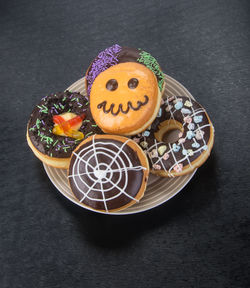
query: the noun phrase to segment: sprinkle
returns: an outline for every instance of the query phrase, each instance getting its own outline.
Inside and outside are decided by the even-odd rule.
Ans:
[[[142,148],[147,148],[148,147],[148,143],[146,141],[142,141],[140,144]]]
[[[187,116],[183,118],[184,122],[187,123],[191,123],[192,121],[192,117],[188,116]]]
[[[182,108],[181,111],[183,114],[191,114],[191,110],[190,109]]]
[[[161,166],[157,164],[153,164],[153,166],[152,167],[156,170],[160,170],[161,168]]]
[[[174,143],[172,146],[172,148],[174,152],[178,152],[180,150],[180,146]]]
[[[202,122],[203,118],[203,116],[201,115],[197,116],[194,116],[194,121],[195,123],[199,123]]]
[[[65,101],[67,97],[65,95],[64,98],[63,97],[62,102],[64,102]]]
[[[203,139],[204,133],[205,135],[205,132],[201,130],[198,130],[195,135],[195,137],[198,141],[199,140]]]
[[[187,127],[189,130],[194,130],[195,126],[195,124],[193,123],[189,123]]]
[[[85,135],[86,138],[90,135],[94,133],[92,131],[88,133]]]
[[[75,98],[74,98],[70,101],[75,101],[77,99]]]
[[[99,127],[95,124],[92,124],[94,125],[90,125],[93,127]]]
[[[58,140],[56,140],[53,145],[54,147],[58,142]]]
[[[142,136],[147,137],[150,135],[150,131],[147,131],[147,130],[143,132],[142,135]]]
[[[183,164],[179,163],[181,164],[178,164],[174,166],[174,170],[178,173],[182,171],[183,167]]]
[[[90,103],[88,102],[86,102],[85,105],[86,106]]]
[[[35,131],[35,129],[36,128],[33,127],[29,128],[29,131]]]
[[[193,138],[195,135],[196,134],[192,131],[188,131],[187,133],[187,137],[189,140]]]
[[[158,157],[158,154],[156,149],[154,149],[150,152],[148,152],[150,158],[154,158]]]
[[[183,103],[180,101],[178,101],[174,106],[176,110],[180,110],[183,106]]]
[[[192,147],[195,148],[199,148],[200,146],[201,145],[197,142],[193,142],[195,143],[192,143]]]
[[[184,104],[184,106],[191,107],[194,105],[189,101],[187,99]]]
[[[60,102],[59,104],[62,109],[64,109],[64,107]]]
[[[183,144],[185,142],[185,138],[181,138],[178,140],[178,144]]]
[[[52,157],[52,153],[50,153],[51,158]]]
[[[59,109],[59,106],[57,104],[53,104],[55,108]]]
[[[41,121],[39,119],[38,118],[36,121],[36,126],[39,130],[40,126]]]
[[[165,145],[163,145],[159,147],[158,150],[159,155],[162,156],[167,149],[167,146]]]
[[[87,120],[87,119],[82,122],[90,122],[90,120]]]

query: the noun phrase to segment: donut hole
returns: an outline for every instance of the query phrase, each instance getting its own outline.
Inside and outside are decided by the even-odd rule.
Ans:
[[[183,124],[175,120],[167,120],[165,121],[160,123],[159,127],[158,128],[159,130],[155,133],[155,137],[159,142],[172,143],[176,142],[180,137],[179,134],[182,133],[183,133]]]

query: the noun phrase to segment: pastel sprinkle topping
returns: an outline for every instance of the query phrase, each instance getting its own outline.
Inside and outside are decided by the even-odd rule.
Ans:
[[[194,116],[194,121],[195,123],[199,123],[202,122],[203,118],[203,116],[201,115],[197,115],[199,116]]]

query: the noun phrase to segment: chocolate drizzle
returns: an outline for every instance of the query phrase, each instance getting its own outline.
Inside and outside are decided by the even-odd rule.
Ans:
[[[114,112],[114,110],[115,104],[113,103],[111,104],[109,109],[106,108],[107,102],[108,101],[103,101],[103,102],[97,105],[98,110],[103,108],[103,112],[106,114],[110,113],[110,111],[113,116],[117,116],[121,111],[123,114],[127,114],[129,111],[131,109],[135,111],[138,111],[140,108],[148,103],[149,99],[147,95],[144,95],[145,100],[144,102],[138,101],[137,100],[137,105],[138,106],[134,107],[131,101],[128,101],[127,105],[127,109],[125,110],[123,110],[123,105],[121,104],[120,103],[116,112]]]

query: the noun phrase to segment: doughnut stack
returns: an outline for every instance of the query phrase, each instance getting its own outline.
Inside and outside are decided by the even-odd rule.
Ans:
[[[69,185],[75,197],[82,205],[91,210],[109,213],[124,209],[136,203],[143,197],[147,184],[149,172],[162,177],[174,177],[190,173],[205,162],[210,154],[214,140],[214,129],[210,119],[204,108],[194,100],[182,95],[166,98],[162,97],[164,90],[168,88],[164,80],[164,75],[156,59],[150,54],[140,49],[120,46],[116,44],[99,53],[87,69],[85,77],[86,97],[77,92],[68,91],[52,93],[44,97],[34,109],[30,117],[27,127],[27,141],[34,154],[44,163],[53,167],[67,169]],[[179,130],[178,140],[173,143],[164,143],[164,135],[171,130]]]

